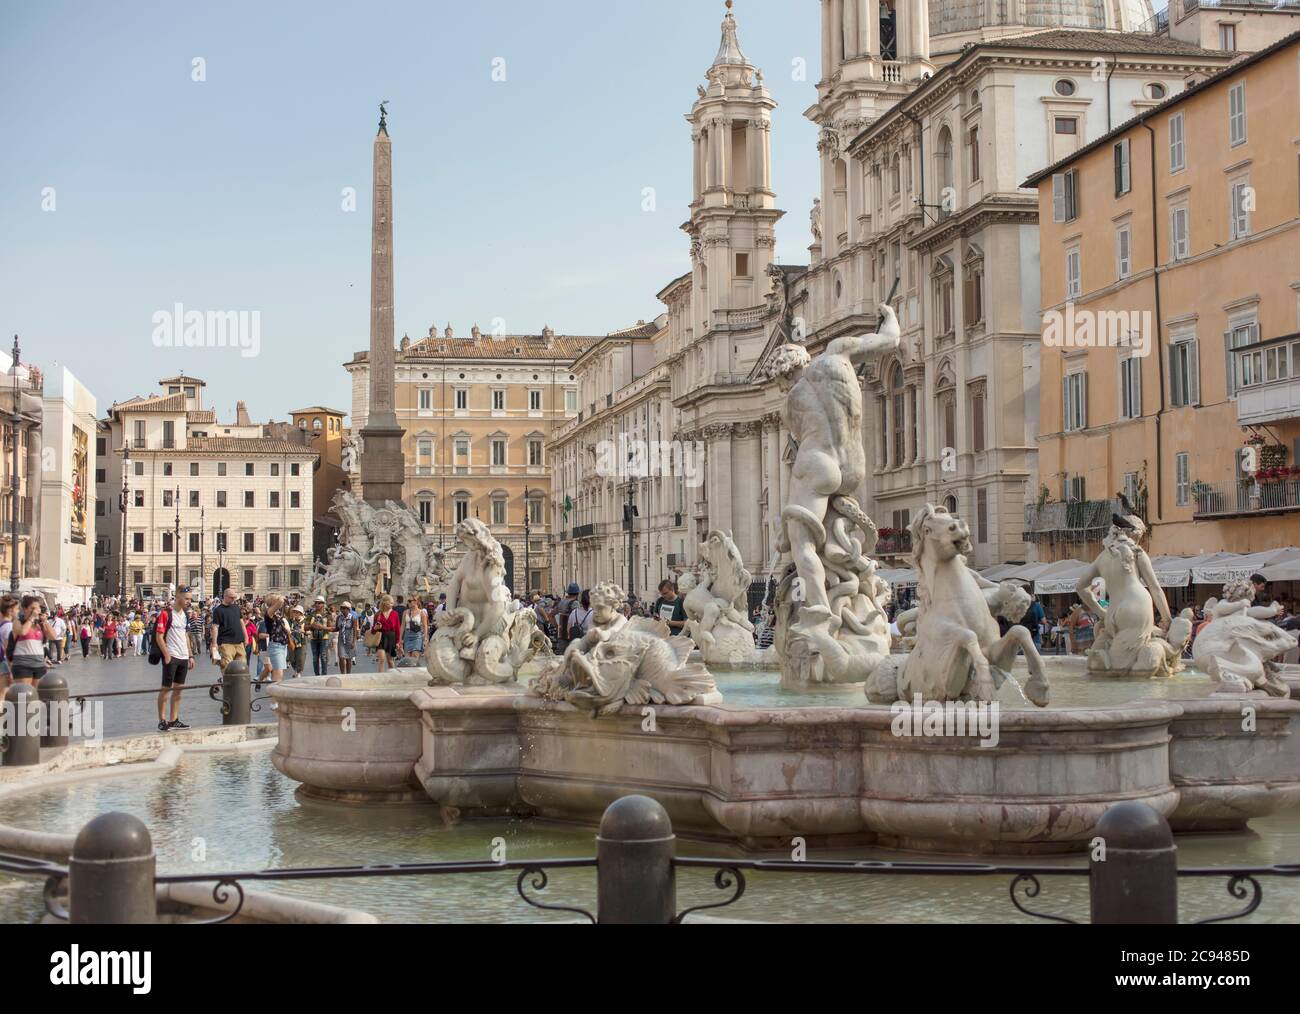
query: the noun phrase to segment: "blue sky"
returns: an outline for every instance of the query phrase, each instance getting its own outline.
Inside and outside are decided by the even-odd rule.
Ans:
[[[184,371],[209,381],[209,404],[225,419],[242,398],[258,420],[321,401],[348,410],[351,390],[341,364],[368,341],[371,146],[380,99],[388,99],[394,151],[397,333],[418,337],[450,321],[459,334],[502,317],[509,332],[605,333],[662,312],[654,293],[690,266],[684,233],[692,166],[687,113],[718,45],[722,0],[564,0],[560,2],[265,2],[179,3],[0,0],[0,331],[5,349],[16,331],[35,362],[68,366],[97,396],[100,407],[145,391],[149,379]],[[801,114],[815,99],[820,34],[816,0],[738,0],[741,42],[779,102],[773,135],[775,189],[788,218],[778,226],[778,256],[787,264],[807,260],[808,207],[817,192],[816,131]],[[188,309],[261,311],[261,353],[254,359],[230,349],[157,349],[152,342],[153,314],[181,302]],[[343,188],[356,187],[356,212],[341,210]],[[792,60],[808,60],[808,81],[793,81]],[[645,187],[656,188],[657,211],[641,210]],[[205,60],[206,81],[192,81],[193,59]],[[495,59],[505,59],[505,82],[491,80]],[[42,210],[45,188],[53,188],[54,210]]]

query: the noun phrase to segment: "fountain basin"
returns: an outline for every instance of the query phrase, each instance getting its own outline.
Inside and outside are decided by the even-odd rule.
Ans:
[[[1300,800],[1300,702],[1231,696],[1037,709],[1001,707],[995,742],[971,736],[899,735],[892,709],[836,702],[810,707],[631,707],[598,720],[567,704],[540,700],[519,687],[426,687],[422,675],[390,674],[302,680],[274,688],[280,727],[273,763],[312,797],[355,803],[431,800],[451,819],[523,814],[595,826],[608,803],[633,791],[652,795],[666,807],[679,834],[758,850],[788,847],[795,836],[817,846],[862,845],[969,854],[1070,852],[1086,848],[1103,811],[1118,800],[1142,800],[1166,816],[1178,831],[1233,830]],[[1243,728],[1242,706],[1253,708],[1254,728]],[[356,709],[352,732],[342,723],[348,708]]]
[[[427,685],[429,675],[422,669],[405,673],[399,670],[380,675],[312,676],[269,686],[268,692],[277,705],[279,738],[271,759],[277,770],[301,784],[301,793],[318,799],[369,803],[422,801],[427,799],[414,775],[414,766],[421,753],[421,713],[410,700],[414,691]]]
[[[1179,805],[1169,818],[1172,829],[1183,831],[1243,830],[1250,819],[1271,814],[1300,800],[1300,701],[1233,694],[1179,702],[1180,712],[1171,725],[1170,764],[1171,779],[1179,791]]]

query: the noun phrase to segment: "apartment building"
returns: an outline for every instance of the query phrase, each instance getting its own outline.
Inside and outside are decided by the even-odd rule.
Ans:
[[[1251,552],[1300,542],[1300,225],[1300,34],[1295,34],[1161,103],[1026,181],[1039,189],[1043,305],[1042,391],[1061,394],[1043,397],[1039,446],[1041,485],[1037,502],[1027,508],[1026,528],[1046,560],[1089,553],[1109,522],[1109,499],[1122,492],[1146,511],[1153,553]]]
[[[413,506],[427,531],[450,548],[456,523],[472,516],[486,523],[505,551],[507,584],[517,591],[552,589],[552,475],[546,448],[556,429],[579,413],[578,387],[572,363],[601,337],[557,335],[548,325],[537,335],[487,334],[474,325],[469,334],[457,336],[449,324],[440,335],[434,328],[418,342],[403,336],[395,356],[395,405],[405,461],[404,502]],[[369,354],[359,353],[345,365],[352,377],[351,430],[346,434],[345,463],[353,489],[360,489],[360,465],[369,394]]]
[[[215,595],[228,584],[244,595],[302,592],[309,586],[312,569],[313,472],[318,453],[304,442],[267,436],[267,427],[251,422],[242,408],[234,424],[222,424],[204,404],[205,381],[184,375],[160,380],[160,393],[114,404],[99,428],[105,465],[97,475],[98,495],[107,508],[97,520],[97,570],[102,567],[101,591],[106,594],[163,595],[178,582]]]

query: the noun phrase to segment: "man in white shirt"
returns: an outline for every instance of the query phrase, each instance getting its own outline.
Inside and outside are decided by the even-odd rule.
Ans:
[[[160,611],[153,635],[162,657],[162,687],[157,702],[160,732],[190,728],[178,718],[181,694],[188,674],[196,663],[191,655],[187,626],[190,593],[188,588],[178,586],[173,605]],[[167,712],[166,703],[170,694],[170,721],[166,716]]]
[[[67,659],[64,649],[66,643],[67,623],[60,612],[55,617],[52,625],[55,637],[51,644],[52,657],[51,661],[56,664],[60,664]]]

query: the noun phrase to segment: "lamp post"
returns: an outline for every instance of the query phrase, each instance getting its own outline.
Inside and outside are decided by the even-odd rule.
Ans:
[[[529,489],[526,484],[524,492],[524,524],[525,546],[525,597],[531,592],[530,539],[531,533],[529,511]]]
[[[204,593],[204,581],[206,577],[205,560],[205,509],[201,506],[200,513],[200,588],[198,598],[200,605],[205,601],[206,597]]]
[[[176,514],[175,518],[174,541],[175,559],[174,586],[178,591],[181,586],[180,577],[180,506],[180,489],[178,484],[175,491],[174,498]]]
[[[224,523],[219,523],[217,536],[218,568],[218,580],[217,585],[214,589],[214,596],[219,599],[223,599],[228,582],[224,567],[224,556],[225,542]]]
[[[624,514],[625,526],[628,532],[627,583],[627,595],[629,600],[633,598],[635,594],[634,586],[635,582],[635,537],[634,520],[638,515],[638,510],[635,504],[635,483],[629,479],[628,488],[628,499],[624,507]]]
[[[20,361],[19,337],[15,333],[12,357],[13,387],[13,413],[11,417],[11,432],[13,451],[10,487],[11,499],[11,563],[10,586],[11,592],[16,599],[19,591],[18,555],[19,475],[19,454],[21,411],[18,370]]]
[[[130,462],[129,445],[125,436],[125,428],[123,424],[123,451],[122,487],[120,495],[121,535],[119,577],[119,604],[126,600],[126,586],[128,520],[127,516],[130,494],[128,479]]]

